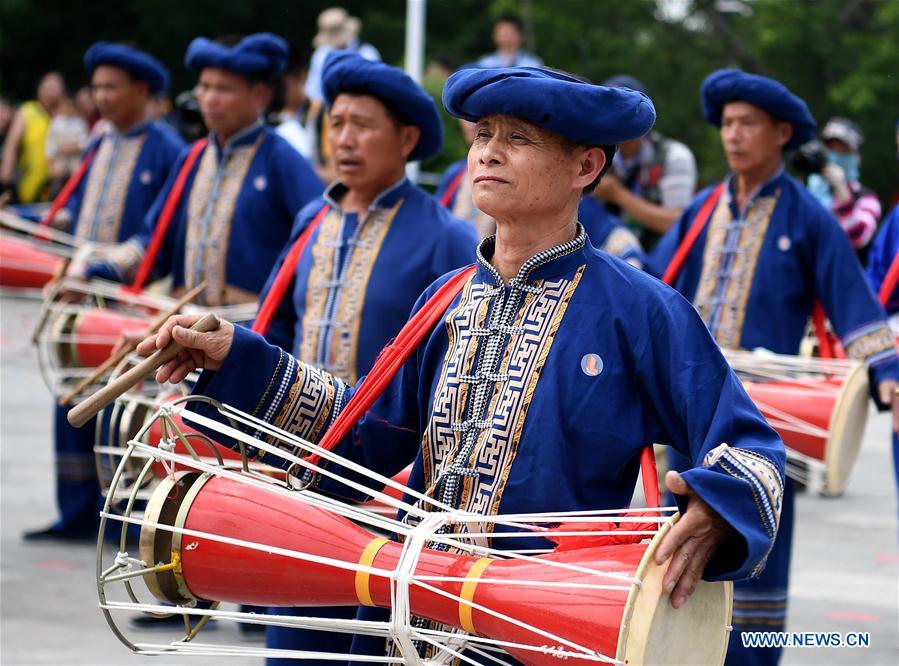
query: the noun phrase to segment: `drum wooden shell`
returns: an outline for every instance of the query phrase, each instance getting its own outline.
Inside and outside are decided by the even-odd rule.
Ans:
[[[16,238],[4,234],[0,239],[0,287],[5,287],[29,289],[39,289],[45,286],[56,274],[63,260],[58,256],[35,246],[34,242]]]
[[[702,582],[684,607],[674,611],[661,587],[667,564],[658,567],[652,558],[655,548],[668,525],[649,543],[594,545],[523,559],[489,559],[425,549],[419,555],[414,576],[450,577],[457,580],[426,579],[444,595],[414,584],[408,589],[412,613],[497,640],[547,647],[548,638],[534,631],[534,627],[631,664],[723,663],[732,603],[731,584]],[[191,535],[183,535],[145,525],[141,537],[141,558],[148,563],[176,562],[175,570],[157,571],[146,576],[150,590],[161,600],[182,604],[202,599],[271,606],[323,606],[357,604],[391,607],[391,579],[382,573],[367,574],[353,568],[362,562],[382,572],[396,569],[404,546],[377,536],[327,510],[227,478],[181,472],[160,484],[147,510],[147,521],[345,562],[346,568]],[[510,654],[527,664],[556,664],[562,660],[551,653],[508,647]],[[548,566],[546,560],[574,564],[592,571]],[[566,583],[563,587],[521,585],[521,581]],[[523,622],[524,626],[481,610],[478,605]],[[620,576],[637,578],[641,584],[622,583]],[[611,585],[617,589],[590,589],[589,584]]]

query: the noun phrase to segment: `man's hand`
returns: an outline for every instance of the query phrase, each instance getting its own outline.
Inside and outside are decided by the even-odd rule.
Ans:
[[[234,324],[223,320],[217,329],[207,333],[200,333],[188,329],[205,316],[201,314],[182,314],[170,317],[155,335],[149,336],[138,345],[136,351],[143,356],[148,356],[169,344],[173,340],[185,348],[174,360],[160,367],[156,374],[156,380],[160,383],[168,382],[176,384],[182,381],[189,373],[198,368],[217,370],[230,351],[234,335]]]
[[[607,203],[617,203],[620,191],[625,189],[621,182],[616,176],[611,173],[605,173],[594,191],[595,195]]]
[[[884,380],[878,385],[879,395],[881,403],[892,407],[892,426],[894,432],[899,433],[899,396],[896,395],[899,390],[899,383],[895,380]]]
[[[681,607],[695,590],[707,563],[718,548],[734,531],[728,523],[693,491],[678,472],[668,471],[665,478],[667,486],[672,493],[688,497],[687,509],[678,521],[660,542],[655,554],[655,562],[661,566],[670,556],[672,560],[663,582],[663,591],[670,594],[671,605],[675,608]]]

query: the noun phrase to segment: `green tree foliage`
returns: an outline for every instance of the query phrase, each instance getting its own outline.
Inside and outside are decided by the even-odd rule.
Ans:
[[[503,12],[517,12],[526,22],[528,45],[551,66],[601,81],[615,73],[627,73],[642,79],[658,107],[658,130],[690,145],[696,154],[703,183],[718,179],[727,171],[716,130],[702,121],[698,91],[704,76],[719,67],[737,67],[777,78],[803,97],[820,123],[837,114],[856,119],[867,135],[862,177],[886,202],[896,193],[898,166],[895,137],[899,98],[899,0],[430,0],[427,9],[427,54],[430,59],[449,57],[460,65],[494,49],[490,37],[492,18]],[[80,59],[86,47],[96,39],[131,41],[157,54],[172,69],[176,91],[192,86],[192,76],[181,65],[186,44],[196,35],[214,36],[268,30],[280,34],[308,52],[318,12],[337,3],[364,21],[363,38],[375,44],[389,63],[402,65],[405,30],[405,0],[255,0],[94,0],[88,3],[35,0],[3,0],[0,4],[0,90],[20,100],[30,95],[41,72],[59,68],[74,85],[85,81]],[[425,166],[437,169],[462,156],[465,146],[455,124],[448,121],[445,154]],[[441,79],[431,75],[425,84],[432,93],[439,94]]]

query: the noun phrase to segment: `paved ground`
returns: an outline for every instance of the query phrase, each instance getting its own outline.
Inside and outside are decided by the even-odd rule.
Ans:
[[[38,374],[35,354],[28,341],[38,310],[36,302],[1,297],[0,302],[0,516],[0,664],[169,664],[172,659],[139,657],[128,652],[113,636],[97,607],[94,546],[26,546],[19,540],[22,530],[46,523],[53,517],[52,455],[50,441],[51,400]],[[872,416],[860,460],[847,493],[835,501],[800,495],[793,573],[789,630],[796,631],[870,631],[872,644],[866,649],[793,649],[786,652],[783,664],[899,664],[899,632],[897,626],[897,572],[899,568],[895,496],[892,483],[887,418],[882,415]],[[194,658],[174,662],[180,664],[223,663],[219,660]],[[237,645],[253,646],[239,641],[233,626],[221,626],[217,631],[232,634]],[[257,664],[260,660],[241,658],[227,664]]]

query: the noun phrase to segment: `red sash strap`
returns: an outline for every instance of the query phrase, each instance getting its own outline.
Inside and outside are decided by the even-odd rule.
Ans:
[[[701,232],[705,228],[726,185],[722,183],[715,188],[699,210],[687,233],[677,248],[673,257],[662,277],[662,281],[671,286],[679,274],[688,255]]]
[[[347,405],[324,435],[319,444],[327,450],[332,450],[384,391],[401,367],[422,341],[429,331],[433,329],[457,295],[475,272],[475,266],[471,266],[456,274],[441,287],[403,327],[394,340],[386,345],[379,354],[372,368],[364,379]],[[320,458],[316,453],[308,458],[314,464],[319,464]]]
[[[75,190],[83,179],[93,160],[97,151],[99,145],[99,141],[87,154],[79,165],[75,172],[69,178],[52,203],[50,208],[44,217],[40,220],[40,225],[49,225],[58,213],[69,201]]]
[[[461,182],[467,173],[467,166],[464,166],[453,178],[440,199],[440,205],[446,208],[450,208],[450,203],[460,188]]]
[[[899,282],[899,252],[897,252],[890,266],[879,291],[879,299],[882,305],[886,307],[890,297]]]
[[[143,259],[139,267],[133,283],[124,290],[134,293],[141,292],[149,276],[170,225],[176,209],[181,199],[189,173],[199,156],[208,144],[208,137],[196,142],[191,148],[185,159],[166,200]]]
[[[252,327],[253,331],[263,336],[267,334],[275,313],[281,303],[294,276],[298,262],[312,234],[330,209],[327,203],[299,236],[290,249],[276,276],[268,293],[260,308]]]

